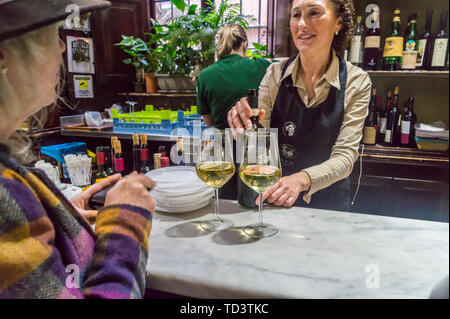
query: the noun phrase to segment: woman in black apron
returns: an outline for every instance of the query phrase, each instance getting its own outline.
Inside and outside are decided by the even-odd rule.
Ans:
[[[311,179],[305,169],[321,164],[329,160],[343,124],[346,103],[347,71],[347,63],[341,56],[346,41],[350,38],[354,28],[354,8],[351,0],[295,0],[291,2],[290,19],[291,33],[300,56],[295,55],[284,62],[281,72],[277,96],[274,100],[270,120],[270,128],[278,128],[278,138],[283,178],[263,195],[263,199],[278,206],[289,207],[293,205],[333,210],[350,211],[350,186],[348,174],[343,174],[337,181],[313,194],[308,204],[300,195],[311,188]],[[321,102],[313,107],[307,107],[299,94],[298,88],[294,85],[292,75],[284,76],[289,68],[293,73],[292,64],[298,61],[297,76],[301,76],[306,88],[309,101],[315,96],[315,82],[323,76],[335,58],[334,51],[338,60],[335,64],[338,73],[339,83],[330,87],[328,94]],[[248,116],[251,112],[246,99],[242,99],[228,114],[228,122],[232,129],[248,127]],[[370,89],[365,85],[362,99],[369,101]],[[264,119],[265,111],[260,110],[260,120]],[[358,133],[362,133],[362,126]]]

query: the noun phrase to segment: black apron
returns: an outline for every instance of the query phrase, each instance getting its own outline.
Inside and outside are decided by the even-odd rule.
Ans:
[[[297,87],[293,86],[293,81],[291,76],[286,77],[281,83],[272,113],[270,125],[271,128],[278,128],[278,139],[283,176],[291,175],[309,167],[323,163],[330,158],[331,152],[339,134],[343,120],[345,100],[345,90],[347,79],[346,61],[340,58],[339,69],[340,90],[331,85],[329,94],[325,101],[313,108],[307,108],[298,93]],[[349,176],[312,195],[310,204],[305,203],[302,198],[305,193],[300,193],[294,205],[315,208],[346,211],[350,211],[350,187]],[[281,79],[283,77],[289,64],[293,62],[296,57],[295,55],[288,60],[283,69]]]

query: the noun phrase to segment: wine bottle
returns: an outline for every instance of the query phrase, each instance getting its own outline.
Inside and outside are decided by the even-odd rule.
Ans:
[[[400,108],[399,107],[399,88],[397,85],[394,90],[394,94],[392,103],[392,107],[396,109],[396,113],[397,115],[395,123],[394,133],[393,140],[393,146],[399,146],[400,144],[401,128],[402,116],[402,112]]]
[[[114,160],[115,172],[121,174],[123,177],[125,173],[125,167],[124,160],[122,152],[121,143],[118,139],[114,143]]]
[[[114,136],[112,136],[111,139],[111,151],[112,167],[112,168],[115,173],[115,159],[114,161],[115,155],[115,142],[118,141],[118,137]]]
[[[448,15],[448,10],[443,10],[441,14],[439,31],[436,35],[434,41],[431,65],[431,70],[445,70],[447,57],[448,39],[448,35],[446,31],[446,22]]]
[[[400,142],[401,146],[406,147],[410,146],[411,142],[410,138],[412,126],[413,117],[414,97],[409,97],[407,102],[404,108],[404,110],[402,118],[401,131],[401,138]]]
[[[408,31],[405,36],[404,43],[405,43],[404,48],[402,65],[402,69],[407,70],[413,70],[416,68],[417,60],[417,54],[418,44],[416,28],[417,14],[413,13],[410,17],[410,21]]]
[[[383,111],[382,110],[382,97],[377,95],[376,98],[376,127],[376,142],[380,141],[379,140],[380,119],[380,116]]]
[[[154,165],[154,169],[162,168],[161,167],[161,153],[154,153],[153,155]]]
[[[247,96],[248,102],[252,110],[252,115],[250,119],[252,123],[252,129],[256,130],[257,132],[258,128],[263,128],[263,127],[259,122],[258,115],[259,111],[258,100],[258,90],[256,89],[248,89]]]
[[[183,143],[183,139],[179,138],[178,140],[177,138],[177,151],[179,158],[180,156],[180,161],[179,166],[185,166],[184,157],[184,151],[183,147],[184,147]]]
[[[365,39],[364,43],[363,66],[363,70],[373,70],[373,71],[377,70],[379,52],[380,46],[380,42],[381,38],[378,18],[379,12],[376,10],[372,10],[372,16],[371,20],[373,25],[372,27],[368,29]]]
[[[161,153],[161,157],[165,157],[167,156],[166,153],[166,147],[163,145],[162,145],[158,147],[158,153]]]
[[[104,146],[103,149],[105,156],[105,162],[107,175],[110,176],[114,174],[113,161],[113,152],[111,151],[111,147],[107,146]]]
[[[430,33],[432,20],[433,10],[428,10],[426,18],[426,24],[418,42],[418,51],[416,67],[417,69],[426,70],[430,69],[431,59],[431,54],[433,46],[433,36],[431,32]]]
[[[403,50],[403,38],[400,33],[400,9],[396,8],[394,11],[392,30],[390,34],[386,39],[383,54],[383,70],[394,71],[398,70],[402,62]]]
[[[389,90],[387,94],[385,109],[382,109],[380,113],[379,128],[379,137],[378,142],[382,145],[385,140],[386,129],[387,123],[387,118],[390,111],[392,95],[391,91]]]
[[[98,171],[95,176],[95,182],[97,182],[104,178],[108,177],[107,170],[106,172],[105,165],[105,155],[104,148],[101,146],[96,148],[96,158]]]
[[[371,100],[369,106],[369,112],[365,120],[363,135],[363,143],[367,145],[374,145],[376,142],[376,89],[372,87],[372,93]]]
[[[140,173],[145,174],[151,170],[149,166],[149,154],[147,136],[146,134],[141,134],[140,137],[140,142],[139,151],[141,167],[139,168]]]
[[[135,171],[139,172],[140,166],[140,162],[139,164],[140,158],[140,153],[139,149],[140,147],[139,138],[139,134],[136,134],[136,133],[132,135],[133,143],[132,151],[133,153],[133,171]]]
[[[387,120],[385,138],[385,145],[388,146],[394,146],[398,145],[397,140],[398,140],[397,136],[398,132],[397,134],[398,129],[397,129],[400,116],[398,108],[398,94],[399,88],[395,86],[395,90],[394,97],[392,101]]]
[[[357,20],[355,33],[352,39],[351,40],[349,58],[350,63],[351,63],[359,67],[363,66],[362,65],[363,59],[362,61],[363,51],[362,41],[363,33],[363,27],[361,23],[362,18],[361,16],[357,16]]]

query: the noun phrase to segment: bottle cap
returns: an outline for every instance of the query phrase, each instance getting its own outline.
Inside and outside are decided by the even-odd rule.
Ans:
[[[155,153],[153,154],[154,158],[155,159],[160,159],[161,157],[161,153]]]
[[[139,134],[134,133],[132,139],[133,137],[133,145],[139,145]]]
[[[113,136],[111,138],[111,145],[114,149],[115,142],[116,140],[117,142],[118,138],[119,137]]]
[[[161,157],[160,162],[161,163],[161,167],[169,167],[170,165],[170,161],[168,157]]]
[[[120,153],[122,152],[121,149],[121,142],[118,140],[117,139],[114,143],[114,148],[116,153]]]
[[[394,10],[394,14],[400,14],[400,10],[401,9],[397,8]]]
[[[142,146],[143,145],[147,144],[147,142],[148,138],[146,134],[141,134],[140,136]]]
[[[394,95],[398,95],[399,91],[399,87],[397,85],[394,90]]]
[[[376,88],[372,88],[372,95],[375,96],[376,94]]]
[[[258,89],[248,89],[247,95],[250,96],[258,96]]]
[[[362,19],[362,16],[357,16],[357,23],[360,23]]]

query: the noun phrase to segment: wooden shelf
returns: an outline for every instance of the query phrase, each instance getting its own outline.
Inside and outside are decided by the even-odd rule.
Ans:
[[[368,74],[372,77],[400,77],[421,78],[449,78],[449,71],[425,71],[415,70],[413,71],[367,71]]]

